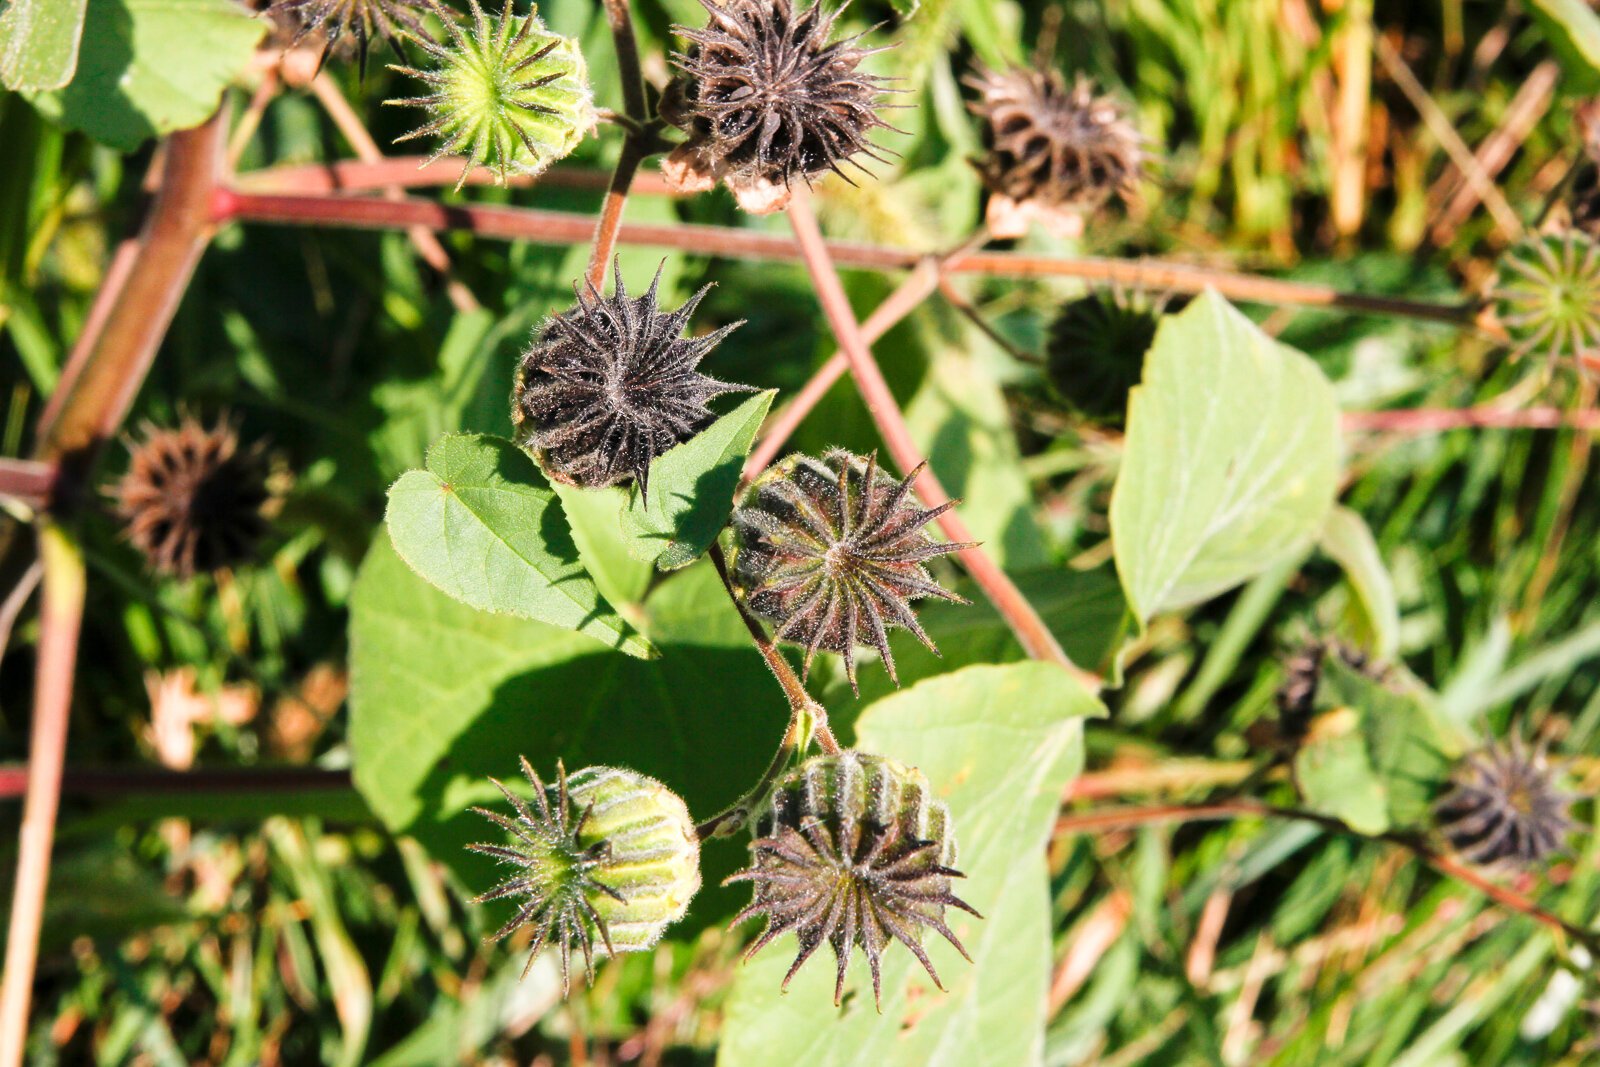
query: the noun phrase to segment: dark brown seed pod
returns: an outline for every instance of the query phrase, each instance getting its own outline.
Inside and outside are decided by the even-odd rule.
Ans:
[[[723,179],[745,210],[764,214],[784,208],[796,179],[808,183],[829,171],[843,175],[843,163],[862,169],[858,156],[883,160],[867,139],[872,129],[891,128],[876,114],[883,79],[859,70],[860,61],[877,50],[856,47],[857,37],[829,41],[839,11],[827,13],[819,2],[803,7],[789,0],[699,0],[711,18],[703,30],[676,26],[673,31],[690,42],[690,49],[672,57],[682,74],[663,102],[663,116],[689,134],[688,142],[674,151],[662,167],[670,179],[684,189],[704,189]]]
[[[832,947],[836,960],[835,1005],[842,999],[850,953],[859,945],[869,964],[877,1003],[881,1009],[880,957],[894,940],[906,945],[942,990],[942,983],[920,940],[925,928],[938,932],[970,962],[966,950],[944,919],[947,906],[982,916],[954,894],[956,847],[946,806],[934,798],[923,774],[883,757],[849,751],[812,758],[777,785],[768,808],[755,823],[751,866],[727,880],[752,884],[754,900],[735,917],[734,925],[764,915],[767,927],[745,952],[746,960],[785,932],[796,933],[801,950],[783,980],[784,987],[825,941]]]
[[[1067,226],[1064,216],[1096,208],[1114,194],[1131,199],[1148,160],[1144,140],[1115,99],[1096,94],[1094,83],[1081,75],[1069,91],[1059,72],[1018,68],[1002,73],[983,71],[969,82],[981,95],[970,107],[982,119],[985,156],[978,164],[982,178],[991,193],[990,220],[1012,236],[1030,215],[1061,227]]]
[[[643,297],[628,297],[618,263],[615,269],[615,292],[607,298],[589,284],[587,295],[577,293],[577,306],[547,320],[537,331],[535,344],[521,359],[513,396],[513,418],[519,443],[537,450],[545,470],[554,479],[585,487],[603,487],[634,478],[646,494],[650,462],[706,425],[714,417],[707,402],[724,393],[753,391],[752,387],[724,382],[697,372],[698,365],[741,321],[699,337],[681,336],[694,311],[711,286],[703,287],[674,313],[661,312],[657,302],[660,269]]]
[[[141,439],[130,444],[130,467],[113,491],[117,513],[123,522],[127,539],[144,554],[153,569],[182,579],[252,560],[268,525],[262,512],[271,496],[267,482],[268,465],[261,447],[241,449],[234,427],[224,420],[209,430],[192,417],[185,417],[176,429],[162,429],[145,422]]]
[[[526,924],[533,927],[533,941],[523,976],[546,945],[558,949],[564,991],[568,989],[572,948],[577,945],[592,983],[596,937],[607,955],[648,949],[658,941],[667,926],[681,918],[700,887],[699,838],[683,800],[656,780],[622,768],[588,767],[569,778],[558,761],[556,788],[548,788],[524,757],[520,767],[534,793],[531,805],[492,778],[514,810],[514,818],[482,808],[472,809],[512,835],[507,843],[475,843],[466,847],[515,868],[509,877],[475,899],[474,904],[513,897],[521,901],[516,914],[489,939],[499,941]]]
[[[754,483],[731,519],[734,535],[733,579],[750,610],[775,625],[775,637],[805,646],[805,671],[819,649],[842,654],[852,688],[857,687],[853,651],[862,644],[877,650],[892,680],[897,680],[886,631],[895,626],[912,631],[931,651],[938,651],[915,617],[910,602],[927,596],[963,604],[967,602],[935,582],[924,565],[929,559],[976,545],[934,541],[924,530],[928,523],[955,505],[952,501],[927,510],[919,505],[910,489],[922,465],[900,482],[877,467],[876,454],[863,458],[835,448],[820,459],[795,454],[773,466]]]
[[[1153,343],[1165,306],[1142,295],[1114,289],[1094,291],[1064,304],[1051,324],[1047,354],[1047,369],[1052,385],[1071,407],[1089,417],[1118,424],[1124,421],[1129,391],[1140,382],[1145,355]]]
[[[268,15],[285,20],[290,36],[289,47],[294,47],[313,35],[319,35],[324,43],[323,58],[331,54],[356,55],[364,71],[369,44],[376,39],[386,40],[398,51],[398,40],[402,30],[422,39],[427,36],[422,18],[434,7],[428,0],[277,0],[268,7]]]
[[[1450,847],[1467,860],[1485,866],[1532,867],[1560,849],[1572,824],[1567,810],[1575,798],[1559,789],[1542,744],[1530,750],[1515,733],[1508,742],[1491,744],[1461,760],[1452,775],[1452,788],[1434,808],[1439,828]]]

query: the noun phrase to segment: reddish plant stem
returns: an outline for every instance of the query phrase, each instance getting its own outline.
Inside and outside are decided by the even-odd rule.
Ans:
[[[1397,409],[1373,411],[1349,411],[1342,415],[1345,430],[1407,434],[1424,434],[1463,429],[1554,429],[1569,428],[1582,431],[1600,431],[1600,409],[1584,407],[1572,411],[1546,406],[1519,409],[1490,406],[1481,406],[1462,409]]]
[[[198,769],[181,771],[152,768],[69,768],[63,774],[61,790],[64,794],[87,796],[164,795],[202,792],[291,792],[337,790],[352,787],[350,771],[298,766],[269,768]],[[14,799],[24,793],[27,776],[27,766],[0,766],[0,800]]]
[[[935,509],[951,499],[924,461],[888,385],[871,354],[829,254],[807,196],[802,193],[793,199],[787,211],[824,314],[850,365],[851,374],[895,464],[905,473],[920,469],[913,487],[926,506]],[[1101,679],[1073,663],[1030,603],[980,546],[962,550],[956,555],[1031,658],[1057,663],[1093,692],[1100,689]],[[937,520],[943,533],[953,542],[973,542],[977,540],[954,509],[943,512]]]
[[[1472,325],[1476,309],[1470,305],[1443,305],[1343,292],[1328,286],[1237,274],[1184,264],[1033,255],[1002,252],[976,252],[949,268],[951,273],[1012,277],[1072,277],[1094,282],[1195,294],[1209,288],[1238,301],[1407,317],[1459,326]],[[555,244],[586,244],[593,235],[592,221],[586,216],[540,209],[471,205],[444,205],[428,200],[375,201],[348,197],[268,195],[233,189],[220,191],[213,208],[213,219],[376,229],[399,229],[414,225],[471,232],[483,237]],[[795,242],[783,236],[745,229],[691,224],[621,224],[615,237],[619,242],[742,259],[794,261],[800,258]],[[828,243],[831,260],[840,265],[878,270],[912,269],[926,255],[919,251],[847,242]]]
[[[110,295],[91,312],[90,326],[75,349],[67,371],[40,419],[36,459],[62,461],[64,474],[82,472],[102,444],[117,431],[144,380],[212,230],[211,206],[218,180],[225,129],[220,114],[199,127],[172,135],[167,142],[164,173],[136,250],[124,257],[120,250],[105,284]]]
[[[58,469],[54,463],[0,457],[0,498],[9,498],[19,502],[34,511],[42,511],[49,507],[54,495]]]
[[[612,258],[628,196],[639,166],[647,154],[647,104],[642,70],[632,22],[629,0],[604,0],[604,7],[613,38],[618,63],[628,128],[595,230],[587,276],[589,285],[597,290],[602,288],[606,269]]]
[[[1494,882],[1451,857],[1438,853],[1416,836],[1395,832],[1379,835],[1364,835],[1336,818],[1303,809],[1280,807],[1249,798],[1235,798],[1191,805],[1175,804],[1123,807],[1063,815],[1056,820],[1056,834],[1092,832],[1158,823],[1230,819],[1244,817],[1278,818],[1313,822],[1331,832],[1355,838],[1381,841],[1407,850],[1439,873],[1476,890],[1503,908],[1526,916],[1560,932],[1593,951],[1600,951],[1600,933],[1579,927],[1546,910],[1526,896]]]
[[[429,162],[426,156],[394,156],[371,161],[343,160],[325,163],[279,166],[238,174],[233,187],[247,193],[312,195],[371,192],[391,187],[408,188],[455,186],[466,161],[456,156]],[[503,184],[510,187],[534,186],[602,191],[610,188],[612,173],[596,169],[557,166],[538,175],[508,175]],[[672,195],[663,178],[653,173],[637,174],[630,189],[633,194]],[[500,184],[496,171],[480,165],[467,173],[466,186],[489,186]]]
[[[47,888],[65,752],[76,656],[83,611],[85,575],[82,556],[68,532],[48,520],[40,525],[39,535],[43,582],[32,728],[26,789],[0,999],[0,1067],[21,1067],[27,1037],[30,1001]]]

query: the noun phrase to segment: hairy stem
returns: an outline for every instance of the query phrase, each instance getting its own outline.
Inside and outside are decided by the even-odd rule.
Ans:
[[[1056,834],[1091,832],[1157,823],[1259,817],[1278,818],[1312,822],[1331,832],[1352,838],[1381,841],[1402,848],[1441,874],[1474,889],[1507,910],[1522,914],[1562,933],[1600,955],[1600,932],[1582,928],[1557,916],[1524,895],[1492,881],[1458,861],[1433,849],[1417,835],[1398,832],[1375,835],[1361,834],[1339,819],[1303,809],[1277,806],[1249,798],[1239,797],[1188,805],[1180,804],[1123,807],[1063,815],[1057,819]]]
[[[884,377],[873,358],[852,311],[806,196],[796,195],[787,210],[823,311],[850,365],[851,374],[896,465],[906,474],[921,468],[913,486],[926,507],[935,508],[951,499],[931,470],[926,466]],[[1093,692],[1100,688],[1101,679],[1073,664],[1028,600],[981,547],[963,549],[957,556],[1031,658],[1057,663]],[[957,543],[977,540],[954,509],[943,513],[937,520],[946,537]]]
[[[713,543],[708,553],[729,596],[768,667],[778,681],[788,701],[792,719],[811,722],[811,731],[819,746],[826,753],[838,753],[840,747],[831,730],[826,709],[809,695],[801,680],[767,635],[760,622],[750,614],[734,588],[720,544]]]
[[[597,290],[602,287],[606,268],[614,253],[622,216],[634,177],[647,152],[647,105],[642,71],[628,0],[604,0],[604,7],[613,38],[618,62],[628,128],[595,230],[587,275],[589,284]]]
[[[82,554],[70,534],[51,521],[39,527],[39,547],[43,578],[34,704],[27,781],[0,999],[0,1067],[20,1067],[27,1036],[31,994],[46,895],[63,768],[75,665],[85,594],[85,572]]]

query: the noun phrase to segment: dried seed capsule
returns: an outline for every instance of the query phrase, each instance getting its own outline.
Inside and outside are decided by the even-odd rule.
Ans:
[[[1128,393],[1141,379],[1144,357],[1153,343],[1164,308],[1141,294],[1116,290],[1096,290],[1063,305],[1051,326],[1047,354],[1047,368],[1052,385],[1074,409],[1092,418],[1119,423],[1125,418]]]
[[[534,175],[572,151],[596,121],[583,57],[575,41],[548,31],[535,13],[519,18],[514,14],[514,0],[506,0],[497,24],[492,25],[477,0],[468,0],[472,19],[464,31],[452,14],[434,5],[450,36],[448,47],[416,31],[406,34],[434,60],[434,70],[391,65],[391,69],[425,81],[433,91],[424,96],[385,100],[385,104],[424,108],[430,119],[420,128],[395,140],[397,144],[427,135],[440,141],[428,164],[450,153],[467,157],[455,189],[460,189],[474,166],[489,165],[503,184],[509,174]]]
[[[851,950],[859,945],[868,960],[876,1000],[881,1008],[880,958],[893,939],[914,953],[936,985],[943,986],[921,943],[924,927],[938,932],[971,962],[963,945],[944,920],[947,906],[982,916],[952,892],[956,846],[946,805],[934,799],[925,776],[888,758],[849,751],[812,758],[777,785],[767,810],[755,822],[751,866],[727,881],[752,883],[754,899],[735,919],[733,924],[764,915],[767,927],[745,952],[746,960],[786,931],[796,933],[801,950],[783,980],[784,987],[825,940],[836,956],[835,1004],[841,1000]]]
[[[1530,751],[1515,734],[1508,743],[1491,744],[1461,760],[1452,775],[1452,789],[1436,804],[1435,813],[1443,837],[1460,856],[1477,864],[1531,867],[1559,849],[1572,825],[1567,811],[1574,798],[1558,789],[1542,744]]]
[[[1496,314],[1514,343],[1514,355],[1540,354],[1551,360],[1572,359],[1582,365],[1582,357],[1600,354],[1600,243],[1575,229],[1559,234],[1535,234],[1507,250],[1499,261],[1497,283],[1492,293]]]
[[[132,445],[129,468],[114,490],[117,511],[125,526],[125,537],[141,551],[155,570],[181,578],[251,561],[268,526],[263,512],[271,497],[267,481],[268,465],[260,446],[241,450],[235,429],[224,420],[209,430],[188,416],[174,429],[161,429],[145,422],[142,439]]]
[[[282,30],[289,35],[287,45],[292,48],[314,34],[323,40],[322,59],[331,54],[356,54],[364,72],[369,45],[375,39],[382,38],[394,46],[401,32],[420,37],[427,36],[421,17],[431,8],[430,0],[278,0],[267,7],[269,16],[280,17],[287,23]]]
[[[877,649],[891,678],[897,680],[886,631],[894,626],[911,630],[931,651],[938,651],[917,620],[910,602],[928,596],[964,604],[965,600],[937,584],[924,566],[926,560],[975,545],[934,541],[923,528],[955,502],[924,510],[910,491],[921,465],[901,482],[878,468],[875,454],[864,458],[833,448],[821,459],[795,454],[778,463],[755,482],[731,518],[735,540],[732,576],[750,610],[775,625],[775,637],[804,645],[806,671],[818,649],[842,654],[852,689],[856,684],[853,650],[859,643]]]
[[[764,214],[784,208],[795,180],[807,183],[828,172],[841,173],[844,162],[862,169],[857,155],[882,160],[866,138],[875,127],[890,128],[875,112],[882,79],[857,69],[863,58],[878,50],[855,47],[856,38],[828,41],[839,12],[826,13],[819,2],[801,8],[788,0],[700,0],[711,18],[704,29],[674,28],[692,47],[673,58],[683,75],[663,100],[662,116],[690,134],[688,142],[673,152],[662,168],[683,189],[704,189],[723,179],[745,210]]]
[[[674,313],[661,312],[657,302],[660,269],[643,297],[629,298],[617,263],[614,294],[605,298],[591,285],[574,308],[547,320],[538,330],[534,346],[521,358],[513,396],[513,417],[519,443],[537,450],[547,475],[582,487],[603,487],[634,478],[646,494],[650,462],[709,423],[714,418],[707,402],[724,393],[753,391],[752,387],[720,381],[697,372],[698,365],[742,320],[700,337],[681,336],[693,313],[711,286],[703,287]]]
[[[700,886],[699,843],[695,826],[682,800],[658,781],[630,771],[604,767],[585,768],[568,778],[559,762],[556,788],[548,788],[523,758],[520,767],[533,789],[533,805],[494,781],[515,810],[515,819],[481,808],[472,808],[512,834],[508,844],[480,843],[467,846],[515,868],[511,876],[473,901],[521,898],[517,913],[491,937],[498,941],[527,923],[535,927],[532,947],[524,975],[542,949],[552,943],[559,951],[564,989],[568,986],[572,946],[579,946],[591,979],[596,935],[608,955],[653,947],[668,925],[682,917]]]
[[[1065,227],[1061,213],[1093,209],[1115,194],[1131,198],[1148,159],[1143,139],[1114,98],[1097,95],[1092,81],[1080,76],[1069,91],[1059,72],[1018,68],[1004,73],[985,71],[969,81],[981,94],[971,108],[983,121],[982,136],[987,153],[978,168],[991,193],[990,220],[1010,235],[1016,235],[1029,214]]]

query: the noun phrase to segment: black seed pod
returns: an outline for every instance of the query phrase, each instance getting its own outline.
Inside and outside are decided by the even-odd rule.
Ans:
[[[1558,789],[1542,744],[1530,751],[1515,734],[1507,744],[1492,744],[1462,759],[1452,774],[1452,788],[1436,805],[1435,814],[1443,837],[1460,856],[1477,864],[1531,867],[1559,849],[1572,825],[1567,810],[1574,798]]]
[[[712,421],[708,400],[727,392],[754,391],[748,386],[723,382],[699,373],[696,368],[708,353],[742,321],[700,337],[682,337],[691,315],[710,287],[703,287],[674,313],[660,312],[657,302],[660,269],[643,297],[629,298],[618,265],[615,269],[615,293],[605,298],[590,284],[587,297],[579,293],[577,306],[547,320],[538,330],[534,345],[522,358],[512,399],[518,442],[538,450],[545,470],[554,479],[585,487],[603,487],[634,478],[646,493],[650,462]]]
[[[1316,697],[1320,684],[1327,647],[1324,642],[1313,640],[1305,643],[1283,661],[1284,678],[1275,694],[1284,736],[1297,739],[1303,737],[1315,711]]]
[[[398,51],[397,39],[403,30],[421,39],[427,35],[421,17],[433,7],[429,0],[277,0],[268,9],[269,15],[285,17],[290,24],[290,48],[313,34],[320,34],[324,42],[323,59],[331,53],[356,54],[364,70],[369,45],[373,39],[382,38]]]
[[[829,42],[838,12],[826,13],[819,2],[801,8],[788,0],[700,0],[711,18],[703,30],[675,27],[675,32],[692,43],[687,52],[673,56],[683,75],[663,102],[663,116],[689,134],[689,141],[674,152],[663,167],[670,178],[685,188],[706,188],[723,179],[746,210],[764,214],[786,205],[794,180],[810,181],[848,162],[859,169],[858,154],[882,160],[866,138],[875,127],[890,128],[875,113],[882,79],[857,69],[862,59],[876,50],[855,47],[856,37]]]
[[[142,440],[132,444],[129,468],[114,490],[117,511],[125,526],[125,537],[142,552],[155,570],[182,578],[250,561],[268,525],[262,513],[271,496],[267,483],[268,465],[260,447],[241,450],[234,428],[223,420],[210,430],[188,416],[174,429],[161,429],[145,422]]]
[[[987,154],[978,167],[992,195],[990,217],[998,219],[1017,209],[1041,209],[1047,213],[1067,209],[1086,210],[1099,206],[1113,194],[1131,198],[1147,160],[1143,139],[1114,98],[1096,95],[1094,83],[1081,75],[1069,91],[1059,72],[1016,68],[1006,73],[984,72],[969,81],[981,95],[970,107],[983,121],[982,135]]]
[[[1064,304],[1051,325],[1047,355],[1047,368],[1051,381],[1064,400],[1076,410],[1094,419],[1120,423],[1125,417],[1128,393],[1141,379],[1144,357],[1153,343],[1164,307],[1140,294],[1113,290],[1096,290]]]
[[[955,504],[951,502],[924,510],[910,491],[921,465],[901,482],[878,468],[875,454],[864,459],[835,448],[820,459],[795,454],[778,463],[755,482],[731,519],[735,538],[733,579],[751,611],[775,624],[775,637],[804,645],[806,671],[818,649],[842,654],[852,689],[856,684],[853,651],[858,644],[876,648],[891,678],[897,681],[886,632],[891,626],[911,630],[931,651],[938,651],[918,622],[910,602],[927,596],[965,604],[965,600],[935,582],[924,566],[926,560],[975,545],[937,542],[923,528]]]
[[[746,960],[783,933],[795,931],[801,950],[782,982],[784,987],[825,940],[836,956],[835,1004],[841,1002],[851,948],[859,945],[868,960],[876,1000],[881,1008],[880,958],[892,941],[899,941],[915,955],[937,986],[943,986],[920,941],[924,927],[938,932],[971,962],[963,945],[945,922],[946,906],[981,915],[952,892],[956,846],[945,805],[933,798],[925,776],[892,760],[849,750],[811,759],[777,785],[768,810],[756,820],[751,866],[727,881],[752,883],[755,899],[735,917],[734,924],[764,915],[766,927],[745,953]]]
[[[523,976],[544,947],[552,944],[559,952],[564,991],[568,986],[572,947],[578,945],[592,982],[596,935],[608,956],[653,947],[668,925],[682,917],[700,886],[699,838],[683,801],[658,781],[631,771],[605,767],[584,768],[569,779],[559,762],[556,788],[548,788],[523,758],[521,770],[533,789],[533,806],[491,778],[515,810],[515,819],[481,808],[472,809],[513,835],[507,844],[481,843],[467,846],[516,869],[510,877],[475,899],[474,903],[520,897],[518,912],[490,938],[500,941],[525,924],[534,926],[533,942]]]

